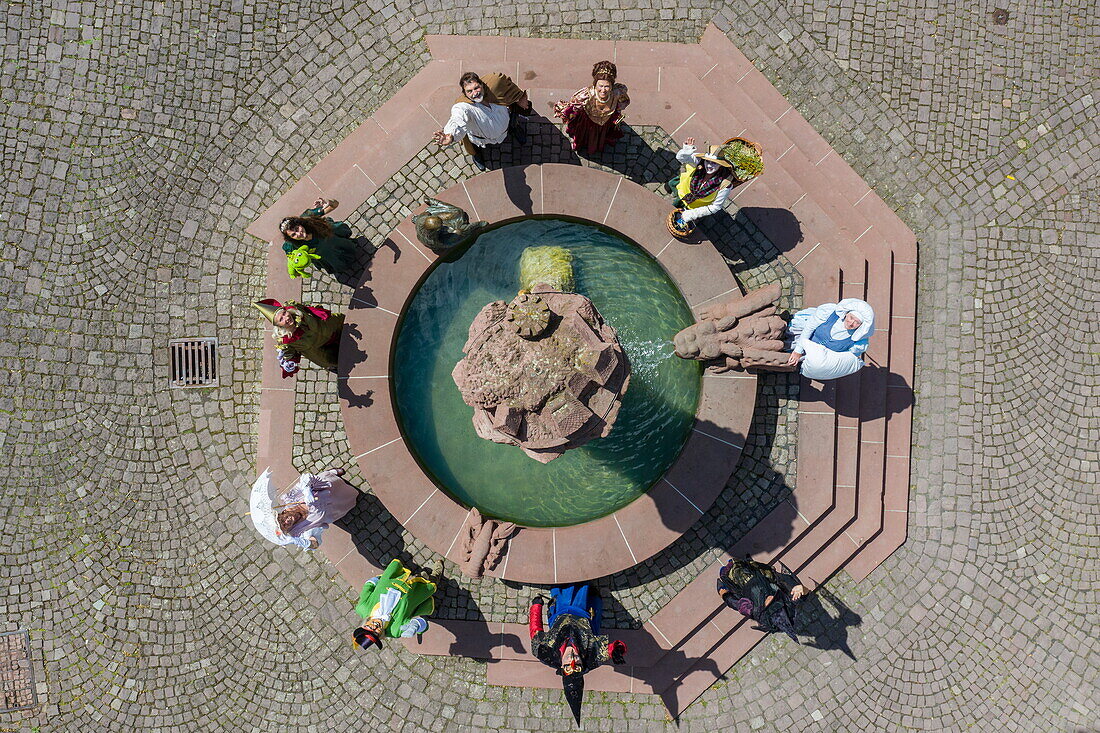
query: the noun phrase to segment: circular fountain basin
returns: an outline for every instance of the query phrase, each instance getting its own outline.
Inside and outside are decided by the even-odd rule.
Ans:
[[[471,245],[444,258],[425,276],[402,314],[393,351],[392,401],[402,432],[417,461],[438,486],[465,505],[477,507],[481,514],[530,527],[562,527],[591,521],[617,511],[643,494],[667,471],[681,451],[694,423],[702,379],[699,364],[673,357],[671,336],[694,321],[690,308],[662,267],[640,247],[605,228],[562,218],[532,217],[508,222],[481,233]],[[462,356],[470,324],[484,305],[495,300],[512,300],[519,287],[519,260],[524,248],[537,245],[557,245],[572,251],[576,291],[591,299],[607,323],[614,327],[631,365],[631,382],[610,435],[572,449],[548,464],[536,462],[516,447],[487,441],[475,435],[471,407],[465,404],[450,374]]]
[[[448,489],[428,466],[399,406],[396,382],[405,378],[398,365],[398,341],[418,292],[444,261],[462,258],[436,255],[417,243],[415,227],[407,217],[390,233],[347,304],[339,367],[341,408],[348,444],[363,479],[383,509],[415,539],[455,563],[465,562],[471,506]],[[608,515],[568,526],[523,526],[510,538],[499,563],[485,574],[519,582],[554,584],[578,582],[615,573],[650,558],[688,531],[725,488],[738,459],[751,423],[756,395],[756,377],[751,374],[703,374],[697,400],[684,398],[689,415],[695,401],[694,421],[669,469],[646,489],[648,478],[635,481],[633,502],[622,495],[589,513],[594,517],[620,504]],[[435,197],[466,208],[472,218],[507,224],[522,219],[554,218],[611,229],[606,253],[641,255],[630,242],[642,248],[694,310],[740,289],[724,258],[708,241],[683,242],[669,238],[663,222],[669,203],[642,186],[615,175],[577,165],[546,164],[511,168],[479,174]],[[486,290],[454,326],[463,336],[476,309],[500,295]],[[645,278],[631,283],[620,277],[614,288],[637,291],[641,310],[651,307],[652,294],[641,293]],[[448,370],[424,380],[427,384],[458,392]],[[629,339],[612,306],[596,302],[606,319]],[[463,413],[455,428],[472,431],[471,409],[458,401]],[[507,273],[509,299],[519,286],[514,272]],[[349,543],[347,556],[336,567],[359,556]],[[285,388],[274,373],[264,385]],[[662,338],[669,341],[680,324],[676,322]],[[516,460],[535,462],[514,448]],[[625,450],[638,453],[650,449],[628,446]],[[637,390],[633,376],[626,395]]]

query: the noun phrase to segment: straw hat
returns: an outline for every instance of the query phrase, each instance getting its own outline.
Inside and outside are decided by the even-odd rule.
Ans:
[[[720,156],[718,152],[722,146],[715,145],[710,147],[709,152],[705,153],[696,153],[696,157],[701,160],[709,160],[732,170],[733,166],[731,162]]]

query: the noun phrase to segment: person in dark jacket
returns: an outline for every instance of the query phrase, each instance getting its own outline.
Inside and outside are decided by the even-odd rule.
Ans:
[[[583,675],[601,665],[610,662],[622,665],[626,651],[626,643],[599,634],[601,624],[602,600],[596,591],[585,584],[551,588],[552,599],[547,612],[549,629],[544,630],[543,621],[544,598],[540,595],[534,596],[529,612],[529,628],[532,644],[532,653],[543,663],[554,668],[563,678],[563,689],[576,721],[580,723],[580,708],[583,695]]]
[[[806,595],[806,589],[793,574],[778,572],[770,566],[753,560],[746,555],[745,559],[732,558],[719,572],[717,590],[724,604],[757,622],[755,628],[766,633],[783,632],[797,642],[796,630],[798,601]]]

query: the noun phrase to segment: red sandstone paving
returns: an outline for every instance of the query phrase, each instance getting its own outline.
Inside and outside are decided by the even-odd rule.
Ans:
[[[864,210],[873,211],[878,207],[874,194],[867,195],[862,181],[856,175],[853,181],[850,170],[840,159],[832,160],[823,153],[823,157],[813,162],[829,179],[819,179],[811,188],[816,190],[826,186],[841,184],[835,193],[824,188],[822,192],[810,194],[823,196],[821,207],[812,201],[800,210],[803,227],[803,242],[791,241],[788,246],[797,256],[800,271],[819,275],[824,272],[824,277],[807,277],[806,300],[817,300],[810,296],[815,292],[840,294],[839,277],[834,273],[836,265],[832,252],[842,252],[846,263],[852,245],[844,242],[860,238],[865,251],[874,252],[883,247],[882,236],[890,233],[890,226],[897,227],[893,221],[883,228],[883,235],[876,231],[870,237],[864,228],[859,235],[849,231],[847,227],[862,225],[859,215],[846,213],[836,200],[841,195],[851,203],[867,203]],[[802,501],[799,509],[810,509],[810,504],[819,505],[825,513],[808,532],[792,506],[786,503],[780,505],[739,543],[738,551],[748,549],[771,555],[786,543],[794,541],[794,545],[784,554],[788,561],[806,564],[808,568],[831,572],[838,564],[842,564],[857,548],[849,539],[850,548],[844,542],[836,542],[823,552],[815,548],[814,541],[820,542],[830,538],[834,540],[843,535],[843,528],[851,523],[852,509],[856,499],[855,492],[839,487],[835,495],[826,497],[824,493],[833,491],[832,481],[800,481],[797,495],[791,500]],[[821,139],[811,130],[807,132],[808,125],[770,86],[725,39],[712,28],[704,38],[702,47],[710,54],[725,54],[721,68],[724,77],[729,75],[730,68],[744,68],[746,72],[741,89],[746,90],[759,109],[746,108],[750,112],[766,116],[774,113],[780,118],[779,124],[757,134],[765,136],[775,135],[776,148],[782,146],[783,150],[766,151],[767,155],[784,156],[778,163],[770,160],[769,170],[777,171],[767,185],[761,185],[755,192],[750,185],[735,193],[741,205],[764,206],[790,205],[785,201],[798,193],[792,178],[786,174],[788,170],[806,171],[807,163],[805,156],[814,157],[821,149]],[[476,210],[480,196],[486,210],[518,213],[527,210],[555,212],[560,207],[563,213],[577,215],[594,220],[614,222],[620,214],[628,221],[640,218],[646,213],[642,197],[629,189],[635,185],[624,181],[615,184],[620,190],[626,184],[627,194],[619,204],[621,212],[615,212],[611,201],[618,198],[618,191],[612,190],[608,199],[605,183],[597,183],[598,194],[592,197],[590,189],[580,201],[574,201],[574,192],[580,189],[561,190],[556,179],[544,189],[541,179],[537,192],[539,204],[535,204],[533,177],[525,170],[510,181],[513,186],[517,181],[527,198],[517,206],[514,191],[508,192],[502,197],[488,192],[499,188],[500,180],[492,181],[490,177],[496,174],[487,174],[481,186],[474,180],[468,181],[464,191]],[[713,86],[715,80],[701,82],[685,73],[681,69],[660,67],[657,79],[652,79],[652,67],[636,71],[636,89],[645,90],[651,86],[677,84],[681,89],[680,99],[698,97],[696,108],[704,108],[708,111],[692,118],[679,119],[671,105],[639,104],[632,108],[632,121],[640,123],[656,121],[670,131],[678,129],[675,134],[678,140],[690,135],[717,142],[724,138],[722,131],[729,127],[729,116],[722,114],[718,105],[707,106],[699,104],[707,96],[708,84]],[[400,126],[398,137],[391,146],[412,155],[423,146],[424,135],[431,133],[418,128],[429,126],[424,118],[432,119],[432,126],[437,126],[445,112],[451,92],[438,84],[433,88],[437,75],[441,80],[447,71],[454,72],[453,63],[449,66],[433,62],[432,70],[421,83],[424,87],[414,86],[408,94],[417,93],[422,100],[426,94],[431,103],[420,109],[428,115],[421,115],[411,106],[400,114],[396,111],[402,105],[394,105],[391,118],[388,110],[379,117],[382,127],[387,120],[396,127]],[[572,74],[564,73],[558,63],[558,54],[551,49],[560,47],[563,42],[538,39],[525,39],[509,47],[506,40],[505,61],[502,70],[510,72],[509,64],[514,60],[516,64],[516,81],[527,88],[532,86],[531,82],[545,84],[551,82],[560,86],[562,97],[581,84],[575,83]],[[467,511],[444,495],[423,485],[420,491],[394,492],[384,487],[380,494],[394,502],[396,496],[401,496],[400,502],[409,508],[421,494],[427,493],[428,499],[411,510],[414,525],[421,524],[423,529],[432,530],[433,540],[441,535],[456,532]],[[564,582],[560,570],[556,574],[552,567],[546,567],[547,560],[559,562],[563,560],[562,552],[555,552],[555,532],[526,530],[514,540],[513,553],[507,558],[518,565],[507,573],[510,577],[516,569],[540,572],[551,581]],[[636,528],[645,527],[641,519],[648,511],[652,522],[652,512],[660,513],[662,505],[667,514],[669,507],[678,506],[682,516],[671,520],[672,525],[691,522],[691,514],[696,513],[694,508],[689,512],[684,511],[689,505],[670,483],[661,481],[660,488],[655,488],[646,502],[635,502],[634,516],[624,510],[617,522],[613,516],[601,521],[608,525],[600,534],[614,536],[609,523],[614,522],[621,535],[629,538]],[[726,661],[725,655],[735,649],[746,648],[756,641],[738,639],[738,631],[734,630],[729,619],[724,617],[720,620],[711,619],[708,626],[698,627],[684,643],[685,648],[699,647],[700,654],[712,652],[723,659],[722,663],[727,666],[743,653],[743,649]],[[675,243],[665,248],[664,264],[673,272],[707,271],[707,258],[685,248],[698,245],[685,245]],[[669,701],[676,705],[690,700],[713,681],[715,674],[713,670],[691,669],[675,685]],[[372,185],[378,181],[369,172],[380,163],[343,171],[346,177],[351,172],[359,173],[368,183],[352,178],[337,180],[353,199],[364,198],[373,191]],[[435,43],[436,47],[457,55],[476,45],[487,54],[500,54],[501,46],[497,38],[468,43],[464,40],[445,40]],[[698,604],[702,602],[703,607],[713,606],[713,594],[708,580],[707,588],[690,586],[665,609],[675,608],[677,602]],[[647,58],[661,51],[652,44],[612,44],[612,51],[617,45],[624,54],[622,67],[629,70],[631,54],[637,58]],[[384,466],[374,466],[375,470],[390,469],[411,459],[400,440],[392,444],[401,450],[389,451],[383,447],[377,451],[385,456]],[[696,471],[680,480],[675,470],[668,475],[681,481],[688,489],[686,493],[702,500],[709,493],[704,481],[696,481]],[[688,460],[682,462],[685,466],[696,457],[691,455],[691,451],[706,450],[713,451],[715,441],[696,432],[685,451]],[[872,265],[872,273],[867,277],[869,298],[877,292],[889,295],[889,285],[883,285],[881,278],[883,268]],[[717,283],[704,283],[698,293],[691,293],[688,299],[695,303],[728,291],[730,287],[717,288]],[[813,419],[810,412],[803,412],[800,425],[824,425],[825,445],[837,439],[834,428],[824,420]],[[683,629],[683,622],[692,617],[686,613],[675,623],[662,622],[662,632],[681,638],[691,629]],[[855,461],[844,458],[835,466],[841,479],[838,483],[844,485],[858,465]],[[426,266],[430,258],[422,251],[416,251],[423,261],[415,267],[408,266],[394,269],[406,275],[395,280],[402,280]],[[864,464],[871,474],[880,463],[881,455],[874,455],[875,449],[857,445],[869,453]],[[738,380],[713,381],[712,393],[729,389],[735,391]],[[844,410],[853,408],[849,394],[842,386],[840,393],[831,395],[840,400],[839,408]],[[869,402],[861,400],[860,408],[865,414],[881,412],[886,406],[876,404],[873,399]],[[854,273],[859,259],[854,263],[848,263],[845,275],[851,288],[858,288]],[[532,96],[537,105],[539,96],[546,96],[548,101],[554,97],[554,90],[535,87]],[[358,152],[352,152],[353,144],[349,143],[340,157],[355,158],[359,153],[368,154],[366,147]],[[589,42],[571,42],[578,51],[583,48],[588,52],[598,47]],[[816,450],[812,452],[824,456],[827,470],[833,467],[829,450]],[[597,687],[609,689],[620,684],[614,675],[609,673],[609,680]],[[457,191],[451,191],[449,200],[465,208],[464,202]],[[790,138],[800,138],[801,145],[789,150],[784,141]],[[377,289],[389,303],[398,299],[379,285]],[[889,531],[884,530],[880,538],[887,535],[897,537],[899,524],[895,522]],[[803,483],[809,489],[818,488],[821,493],[820,501],[813,498],[818,492],[813,490],[803,495]],[[873,423],[863,429],[873,435],[882,433]],[[883,342],[876,350],[883,348],[890,335],[884,330],[878,341]],[[812,458],[800,458],[800,469],[812,465]],[[860,481],[868,490],[868,499],[873,499],[872,483]],[[891,472],[892,483],[899,483],[898,470],[894,468]],[[718,404],[722,401],[713,395],[709,399],[705,394],[704,401]],[[900,248],[904,250],[910,243],[901,236]],[[813,405],[812,388],[809,401],[804,403],[804,408]],[[632,237],[639,240],[649,239],[643,233]],[[759,140],[767,137],[753,137],[751,129],[745,136]],[[376,168],[375,173],[380,180],[385,174]],[[663,611],[658,614],[660,619],[671,618]],[[454,547],[454,541],[447,540],[448,547],[441,552]],[[800,444],[805,445],[805,436],[800,432]],[[849,441],[845,437],[840,443],[846,448]],[[907,478],[908,461],[902,463]],[[690,668],[699,666],[692,661],[685,665]],[[540,571],[534,567],[540,560],[543,566]],[[325,169],[318,171],[324,183]],[[848,430],[841,433],[857,434],[856,430]],[[445,110],[438,113],[433,109],[438,106]],[[881,453],[881,443],[871,442],[871,446],[878,445]],[[543,178],[545,171],[539,170],[539,179]],[[382,475],[381,485],[386,483],[386,476]],[[909,417],[910,411],[904,408],[905,417]],[[609,207],[601,213],[601,204]],[[411,254],[403,248],[403,257]],[[904,517],[900,531],[904,535]],[[722,637],[730,631],[734,632],[732,636]],[[821,432],[816,427],[808,432]],[[710,639],[712,632],[720,636]],[[501,180],[508,174],[499,173]],[[627,228],[628,223],[615,228]],[[303,192],[299,191],[294,194],[301,197]],[[394,236],[399,242],[401,238],[399,234]],[[915,287],[911,293],[915,301]],[[570,559],[566,550],[564,559]],[[482,217],[492,219],[478,211]],[[578,175],[583,179],[587,172]],[[794,155],[789,162],[787,155]],[[380,274],[387,268],[379,268]],[[827,414],[815,417],[827,418]],[[819,448],[823,443],[814,443]],[[820,231],[825,237],[817,236]],[[638,112],[643,119],[637,119]],[[269,218],[276,218],[272,212]],[[373,293],[363,295],[369,298]],[[831,502],[825,505],[827,497]],[[413,501],[408,500],[415,494]],[[644,119],[648,115],[651,119]]]
[[[896,317],[891,320],[891,338],[889,348],[889,361],[890,371],[889,384],[892,389],[912,389],[910,383],[912,376],[912,365],[915,354],[915,319],[904,317]],[[911,336],[914,340],[910,341]]]
[[[636,526],[624,524],[619,518],[620,511],[597,520],[573,527],[558,528],[555,533],[556,559],[560,576],[562,570],[582,572],[589,577],[594,578],[609,575],[626,567],[631,567],[643,559],[632,547],[628,546],[629,538],[636,536]],[[632,530],[631,534],[624,534],[627,529]]]
[[[654,256],[668,245],[671,238],[666,226],[666,219],[672,208],[668,201],[637,184],[622,178],[614,200],[604,224],[630,239]],[[679,273],[682,278],[688,273]]]
[[[508,38],[506,48],[506,62],[537,65],[542,64],[548,67],[561,67],[564,59],[584,59],[586,63],[578,64],[578,71],[590,71],[591,67],[587,63],[587,59],[592,59],[592,64],[599,60],[613,58],[615,50],[615,42],[606,40],[567,39],[550,38]]]
[[[673,278],[687,302],[691,304],[700,303],[723,293],[730,292],[736,285],[723,258],[710,243],[691,244],[675,240],[660,253],[658,260]]]
[[[883,518],[882,513],[885,477],[885,450],[882,444],[862,441],[859,450],[860,460],[856,515],[846,533],[860,546],[881,529]]]
[[[542,190],[543,214],[563,214],[601,223],[606,218],[621,181],[619,177],[583,167],[559,164],[547,164],[542,166],[543,170]]]
[[[336,199],[340,202],[340,206],[333,214],[334,218],[339,218],[354,210],[360,206],[378,189],[377,178],[370,177],[358,163],[349,163],[347,167],[331,185],[322,185],[324,196]]]
[[[745,534],[734,546],[730,552],[731,556],[738,557],[748,554],[763,562],[768,562],[783,552],[791,541],[804,533],[809,525],[799,514],[794,504],[790,501],[785,501],[776,506],[767,516]]]
[[[449,549],[453,548],[462,525],[468,514],[468,509],[457,502],[442,490],[436,490],[423,504],[415,509],[411,517],[407,516],[400,521],[410,532],[438,553],[445,556]],[[402,487],[395,487],[398,491],[402,491]]]
[[[561,678],[554,669],[535,661],[491,661],[486,669],[486,681],[492,684],[520,687],[561,688]],[[603,666],[585,674],[585,690],[592,691],[629,692],[633,689],[631,678],[618,672],[613,667]]]
[[[352,211],[363,201],[347,194],[340,189],[338,183],[352,168],[354,164],[360,163],[374,151],[386,147],[387,135],[372,117],[358,127],[327,156],[315,164],[308,174],[309,179],[322,191],[322,195],[340,200],[341,208],[336,211]]]
[[[465,181],[464,188],[473,207],[469,215],[491,222],[542,212],[542,183],[543,177],[541,166],[518,166],[479,174]]]
[[[389,379],[374,379],[354,378],[341,381],[339,386],[346,425],[346,431],[353,455],[361,455],[399,438],[400,433],[391,403]],[[360,459],[361,465],[365,459]]]
[[[740,451],[724,441],[730,436],[711,429],[709,436],[694,430],[689,437],[678,460],[666,474],[666,480],[681,494],[705,512],[724,488],[740,456]],[[718,435],[722,440],[717,439],[711,435]]]
[[[556,562],[555,544],[552,529],[523,529],[509,541],[508,555],[493,573],[496,577],[513,578],[523,578],[525,582],[542,584],[569,583],[572,569],[558,566]]]
[[[814,538],[814,542],[806,542],[791,553],[792,567],[797,567],[798,578],[811,587],[821,584],[835,572],[834,568],[843,567],[859,550],[859,546],[846,532],[838,530],[833,536],[826,535],[827,540]],[[818,549],[805,559],[801,558],[800,551],[803,547],[807,549],[816,543]]]
[[[330,525],[326,530],[323,536],[323,540],[319,551],[335,566],[350,555],[357,554],[354,542],[350,533],[339,527]],[[351,578],[342,573],[347,581],[354,586]]]
[[[702,516],[698,507],[680,494],[667,480],[661,479],[646,494],[614,514],[619,525],[613,529],[624,534],[635,557],[640,562],[668,546],[691,527]]]
[[[710,59],[699,44],[677,44],[655,43],[643,41],[617,41],[612,59],[620,69],[631,67],[656,68],[671,66],[685,66],[691,68],[709,67],[711,64],[704,63]],[[631,82],[620,70],[620,79],[629,86]]]
[[[909,502],[908,490],[909,486],[909,456],[900,456],[886,455],[886,478],[883,505],[886,512],[904,512],[908,510]]]
[[[457,82],[462,73],[460,61],[449,61],[433,60],[411,79],[389,100],[376,111],[373,117],[392,138],[402,131],[428,115],[420,106],[426,98],[444,87],[449,87],[457,92]],[[421,143],[418,150],[429,137],[420,137]]]
[[[814,446],[813,450],[801,452],[799,456],[799,481],[792,500],[796,502],[799,511],[809,520],[813,520],[832,506],[834,497],[833,482],[835,459],[835,418],[829,413],[819,414],[799,411],[798,437],[800,445]]]
[[[892,309],[893,317],[890,328],[896,328],[898,324],[894,322],[899,318],[907,318],[911,320],[916,316],[916,289],[915,266],[895,262],[893,270]],[[911,362],[905,362],[906,368],[912,372],[912,366]]]
[[[840,299],[841,281],[840,273],[835,261],[829,253],[819,246],[803,256],[799,268],[800,272],[814,273],[814,278],[804,282],[803,288],[804,294],[803,303],[815,303],[836,302]]]
[[[740,447],[744,445],[746,437],[744,433],[750,423],[754,409],[757,389],[757,375],[732,372],[730,376],[705,374],[703,378],[700,406],[697,412],[697,429]]]
[[[375,494],[397,520],[402,523],[415,513],[437,489],[423,473],[401,439],[391,439],[367,447],[357,458],[363,476],[370,484]]]
[[[505,46],[510,39],[500,36],[458,36],[428,35],[424,38],[434,60],[457,61],[463,64],[463,70],[469,70],[465,67],[474,60],[479,64],[503,63],[505,59]],[[456,87],[458,77],[455,77]]]
[[[340,345],[339,366],[340,375],[354,378],[388,376],[389,372],[389,356],[390,346],[397,322],[397,316],[391,313],[376,307],[367,307],[353,302],[353,307],[346,311],[343,337]]]

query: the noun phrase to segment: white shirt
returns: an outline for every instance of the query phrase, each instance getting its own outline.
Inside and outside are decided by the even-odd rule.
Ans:
[[[840,305],[828,303],[813,309],[807,309],[798,313],[796,317],[804,313],[806,318],[800,318],[797,326],[800,330],[792,349],[795,353],[805,354],[813,332],[826,321]],[[859,329],[853,330],[847,329],[842,318],[838,317],[830,330],[830,336],[835,339],[839,339],[846,335],[852,337],[854,342],[848,349],[848,353],[858,356],[864,353],[868,349],[869,339],[866,335],[860,339],[855,338],[859,333]],[[792,318],[792,329],[796,323]]]
[[[456,141],[467,135],[473,143],[479,147],[502,143],[507,136],[510,121],[508,107],[491,103],[471,103],[461,102],[452,105],[450,118],[443,129],[444,133],[453,136]]]

